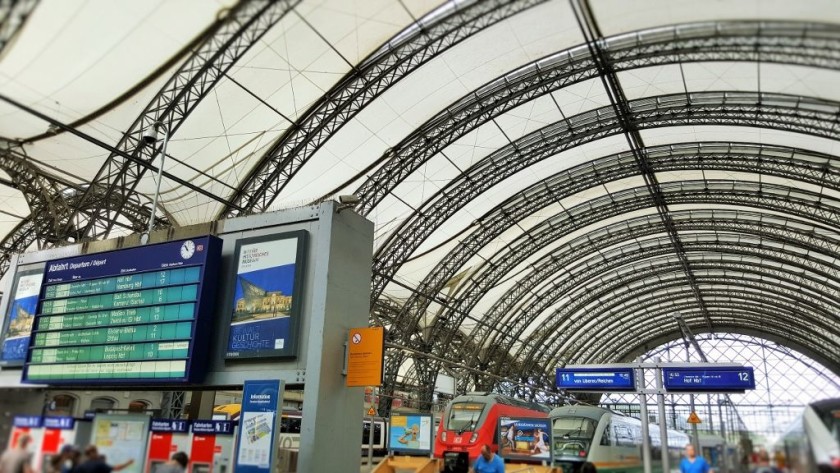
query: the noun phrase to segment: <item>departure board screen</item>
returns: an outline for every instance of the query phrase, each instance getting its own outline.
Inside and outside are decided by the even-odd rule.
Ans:
[[[212,322],[222,242],[211,236],[47,261],[23,374],[23,382],[50,384],[106,384],[198,382],[204,374]]]

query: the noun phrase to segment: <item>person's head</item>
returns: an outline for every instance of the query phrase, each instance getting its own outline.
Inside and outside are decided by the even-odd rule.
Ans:
[[[685,455],[689,458],[694,458],[696,455],[694,447],[692,444],[687,444],[685,447]]]
[[[186,469],[189,461],[187,454],[183,450],[175,453],[171,456],[171,460],[177,462],[182,468]]]
[[[65,459],[72,458],[77,450],[75,446],[69,444],[65,444],[61,449],[60,452],[60,456]]]
[[[581,466],[579,473],[597,473],[597,469],[593,463],[589,462],[584,462]]]
[[[19,437],[17,441],[17,445],[19,449],[23,450],[27,449],[29,445],[32,441],[32,437],[28,434],[24,434]]]
[[[97,447],[94,445],[89,445],[84,449],[84,453],[87,458],[92,459],[100,459]]]
[[[486,444],[484,444],[481,448],[480,452],[482,457],[487,461],[489,461],[493,458],[493,454],[492,450],[490,446]]]

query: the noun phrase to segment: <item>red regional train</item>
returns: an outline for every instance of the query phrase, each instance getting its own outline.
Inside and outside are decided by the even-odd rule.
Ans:
[[[435,437],[434,456],[443,459],[445,452],[468,452],[471,464],[479,455],[481,446],[485,444],[491,445],[494,451],[498,451],[498,417],[548,417],[549,407],[497,394],[487,393],[470,393],[454,398],[446,407]]]

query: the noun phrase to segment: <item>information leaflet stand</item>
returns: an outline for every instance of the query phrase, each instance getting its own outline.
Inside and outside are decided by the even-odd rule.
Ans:
[[[72,445],[76,444],[76,420],[72,417],[43,417],[43,437],[41,447],[42,466],[46,466],[52,457],[58,454],[64,445]]]
[[[258,380],[244,382],[235,465],[236,473],[273,473],[277,462],[276,439],[280,425],[280,413],[278,409],[281,404],[281,398],[283,391],[283,383],[279,380]]]
[[[15,416],[13,419],[13,427],[10,433],[8,448],[11,448],[17,445],[18,440],[22,435],[27,434],[32,438],[32,442],[30,443],[29,450],[33,455],[33,467],[36,472],[42,471],[42,460],[43,456],[41,450],[43,443],[43,418],[40,416]]]
[[[233,421],[204,420],[193,420],[192,425],[191,452],[188,472],[193,473],[229,473],[232,469],[232,464],[234,448],[235,428]]]
[[[523,417],[500,417],[497,426],[499,450],[498,454],[505,460],[507,467],[516,470],[527,469],[534,472],[548,472],[552,471],[550,466],[552,459],[551,445],[553,445],[551,437],[551,420],[547,418]]]
[[[411,471],[421,473],[439,472],[438,462],[430,458],[433,448],[433,418],[431,414],[392,414],[390,418],[390,428],[388,436],[388,444],[389,456],[374,469],[374,473],[394,473],[398,470],[403,471]],[[397,457],[396,452],[405,455]]]
[[[96,446],[99,453],[107,458],[107,464],[118,465],[133,459],[133,463],[121,471],[127,473],[141,473],[143,469],[143,461],[146,457],[145,453],[148,442],[150,418],[145,415],[124,415],[98,414],[94,417],[91,438],[91,443]]]
[[[145,460],[145,473],[156,473],[159,466],[165,464],[175,452],[182,451],[192,458],[191,452],[192,444],[189,429],[189,421],[183,420],[161,419],[152,419],[149,427],[150,431],[149,440],[149,444]]]

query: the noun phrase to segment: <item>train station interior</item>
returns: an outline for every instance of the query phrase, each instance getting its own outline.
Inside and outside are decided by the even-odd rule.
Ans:
[[[249,473],[330,470],[329,461],[305,449],[334,442],[360,458],[340,471],[372,471],[393,452],[435,459],[435,471],[457,471],[443,459],[450,448],[480,463],[483,442],[505,460],[509,471],[579,471],[579,463],[560,459],[560,411],[598,407],[617,426],[630,417],[648,443],[638,444],[676,473],[683,435],[721,473],[839,473],[840,460],[840,2],[829,0],[0,0],[0,450],[11,449],[26,429],[41,428],[38,473],[49,473],[46,418],[73,419],[71,444],[95,443],[97,418],[107,419],[116,435],[120,415],[153,421],[131,427],[155,434],[154,419],[191,421],[230,422],[230,433],[256,444],[271,430],[270,463],[246,467],[244,440],[217,444],[206,465],[189,464],[188,473]],[[668,369],[710,369],[749,369],[749,387],[668,389]],[[382,329],[378,382],[352,385],[354,327]],[[632,390],[562,386],[561,373],[587,367],[631,371]],[[274,427],[247,412],[249,380],[280,380]],[[539,454],[541,428],[534,424],[520,447],[506,416],[551,419],[546,457],[505,456],[505,433],[511,431],[510,448]],[[598,423],[576,462],[600,445],[622,446],[615,433]],[[144,439],[144,456],[125,473],[158,473]],[[412,451],[413,419],[429,429],[429,441]],[[590,459],[601,471],[643,472],[640,453],[635,467],[611,470],[606,459]],[[247,329],[273,324],[273,338]],[[513,459],[547,469],[514,470]],[[259,262],[281,250],[287,262]],[[489,431],[480,438],[476,415]]]

